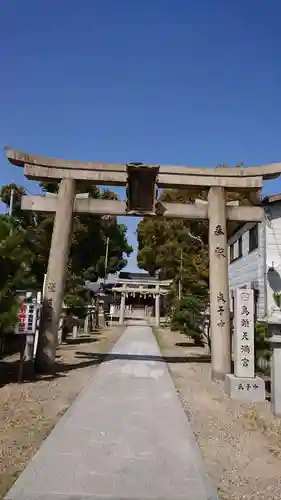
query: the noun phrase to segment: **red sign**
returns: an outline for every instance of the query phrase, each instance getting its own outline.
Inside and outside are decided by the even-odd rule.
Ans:
[[[23,302],[20,306],[20,310],[18,316],[18,321],[15,329],[15,333],[30,334],[35,334],[36,329],[37,311],[37,305],[32,303],[27,303]]]
[[[27,310],[27,305],[24,303],[21,304],[20,312],[18,315],[19,320],[18,331],[21,332],[25,331],[26,320]]]

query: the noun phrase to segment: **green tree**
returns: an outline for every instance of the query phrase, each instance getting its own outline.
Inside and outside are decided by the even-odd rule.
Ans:
[[[195,345],[202,346],[205,344],[205,336],[203,331],[204,321],[204,317],[207,305],[208,299],[207,293],[203,293],[200,295],[191,295],[193,294],[186,295],[181,299],[176,302],[175,310],[174,310],[171,323],[171,330],[177,330],[194,339]]]
[[[108,272],[113,274],[125,267],[127,262],[126,258],[133,250],[127,241],[125,225],[119,224],[116,217],[103,217],[98,215],[80,214],[73,216],[73,225],[72,238],[69,259],[69,275],[79,276],[83,279],[96,279],[104,276],[105,268],[105,248],[106,238],[109,237]],[[21,196],[26,193],[22,187],[13,185],[7,185],[2,188],[1,197],[3,202],[9,205],[11,188],[15,189],[13,212],[13,217],[26,232],[28,248],[33,255],[33,261],[32,270],[38,282],[42,282],[46,272],[54,218],[54,214],[29,212],[21,210],[20,206]],[[77,188],[77,193],[88,191],[91,198],[116,199],[116,194],[108,190],[102,192],[96,187],[81,183]],[[59,185],[50,183],[41,185],[43,193],[47,191],[56,193]]]
[[[257,323],[255,326],[255,370],[265,372],[268,376],[270,371],[270,367],[269,363],[271,355],[270,349],[270,345],[268,341],[269,336],[268,335],[268,328],[266,324],[262,323]]]
[[[172,328],[176,328],[193,337],[195,341],[200,343],[203,338],[201,329],[205,320],[203,313],[209,305],[209,274],[208,241],[208,222],[203,220],[169,219],[156,217],[141,220],[138,226],[138,266],[153,275],[158,271],[163,279],[173,279],[167,302],[172,322]],[[200,188],[191,189],[178,189],[164,190],[160,196],[160,201],[164,202],[192,203],[197,198],[207,200],[207,191]],[[232,192],[227,194],[227,201],[236,200],[242,205],[249,204],[248,195]],[[230,222],[227,227],[230,233],[236,230],[238,223]],[[250,201],[252,203],[256,203],[258,198],[256,193]],[[207,340],[210,347],[210,336],[207,334]]]
[[[2,337],[13,331],[16,322],[18,310],[18,304],[16,298],[16,290],[28,286],[32,286],[32,279],[30,279],[30,272],[31,254],[27,248],[26,243],[25,233],[19,225],[9,217],[5,215],[0,215],[0,336]]]
[[[139,267],[144,269],[153,275],[159,270],[161,279],[173,279],[167,302],[172,321],[172,327],[180,329],[184,333],[193,337],[196,342],[200,343],[201,335],[199,325],[205,320],[202,311],[206,309],[208,302],[208,282],[209,278],[208,269],[208,226],[206,221],[202,221],[178,219],[156,218],[143,219],[138,226],[138,241],[139,245],[138,258]],[[164,202],[178,202],[185,203],[192,202],[198,194],[183,190],[166,190],[160,195],[160,200]],[[205,194],[203,192],[200,196],[204,198]]]
[[[117,217],[102,217],[98,215],[81,214],[73,216],[73,227],[66,286],[65,302],[74,308],[83,307],[89,299],[84,288],[84,281],[88,279],[94,281],[99,277],[103,277],[105,272],[105,250],[106,238],[109,238],[108,267],[108,272],[114,273],[122,269],[127,263],[126,257],[132,252],[132,247],[128,244],[126,234],[126,227],[118,223]],[[13,259],[19,258],[19,265],[24,254],[28,255],[28,263],[25,268],[25,281],[28,277],[29,284],[36,284],[38,289],[41,289],[46,271],[53,228],[54,214],[48,213],[35,213],[31,211],[22,211],[21,206],[21,196],[26,194],[24,188],[13,183],[2,187],[1,194],[1,199],[8,207],[10,203],[11,189],[14,189],[14,196],[12,217],[5,216],[6,223],[15,226],[17,230],[9,241],[10,248],[14,248]],[[90,197],[106,199],[116,199],[116,194],[108,190],[101,192],[98,188],[80,183],[77,187],[77,192],[89,192]],[[57,193],[58,184],[41,184],[42,193],[47,191]],[[2,294],[7,293],[7,287],[14,291],[13,285],[9,282]],[[0,241],[6,241],[4,235]]]
[[[208,256],[207,252],[208,238],[208,227],[206,221],[200,221],[180,219],[167,219],[158,217],[143,219],[138,226],[138,263],[140,267],[146,270],[151,274],[155,274],[156,271],[160,271],[160,275],[164,278],[174,279],[174,281],[178,281],[181,276],[184,288],[189,287],[191,282],[196,278],[196,282],[199,274],[203,280],[208,280]],[[186,203],[192,200],[190,196],[184,199],[184,195],[181,191],[171,190],[162,192],[160,199],[165,202],[181,202]]]

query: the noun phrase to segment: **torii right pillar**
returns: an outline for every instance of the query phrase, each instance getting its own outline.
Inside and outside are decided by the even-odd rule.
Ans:
[[[214,186],[209,188],[208,201],[209,235],[209,277],[210,299],[211,339],[211,357],[212,379],[223,380],[226,374],[231,373],[231,357],[230,324],[229,297],[228,272],[227,236],[226,223],[226,210],[225,189],[222,187]]]

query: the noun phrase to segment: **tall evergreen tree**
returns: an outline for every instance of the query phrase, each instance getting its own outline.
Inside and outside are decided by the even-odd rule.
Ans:
[[[25,284],[42,289],[44,275],[47,270],[48,259],[53,227],[54,214],[48,213],[35,213],[31,211],[22,211],[21,206],[21,196],[26,194],[24,188],[13,184],[2,186],[0,195],[3,202],[9,207],[12,188],[14,192],[12,217],[2,216],[0,237],[2,254],[0,255],[3,271],[0,280],[3,314],[9,314],[8,302],[3,300],[14,295],[15,286],[11,281],[11,273],[8,273],[8,265],[5,273],[5,258],[10,265],[15,278],[18,289]],[[126,235],[126,227],[118,222],[117,217],[103,217],[98,215],[76,214],[73,217],[73,227],[66,286],[65,302],[73,307],[81,306],[86,303],[87,298],[84,288],[85,280],[95,280],[99,277],[103,277],[105,272],[105,253],[106,239],[109,238],[109,246],[107,272],[115,273],[125,267],[127,262],[126,257],[132,252],[132,248],[128,243]],[[108,190],[101,192],[97,187],[82,183],[77,186],[77,192],[89,192],[89,197],[107,199],[116,199],[116,194]],[[58,184],[41,184],[42,191],[57,192]],[[0,318],[0,335],[3,330]],[[10,235],[10,227],[14,228]]]

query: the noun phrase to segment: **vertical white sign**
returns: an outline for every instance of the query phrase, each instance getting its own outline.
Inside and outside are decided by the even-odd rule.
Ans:
[[[234,372],[235,376],[240,377],[251,378],[255,376],[254,349],[254,294],[252,289],[235,289],[235,296],[234,327],[234,353],[235,357],[234,362]]]
[[[37,315],[38,305],[35,303],[29,303],[23,302],[20,306],[20,310],[18,316],[18,321],[15,327],[15,334],[23,334],[27,335],[30,334],[34,335],[36,331]]]

